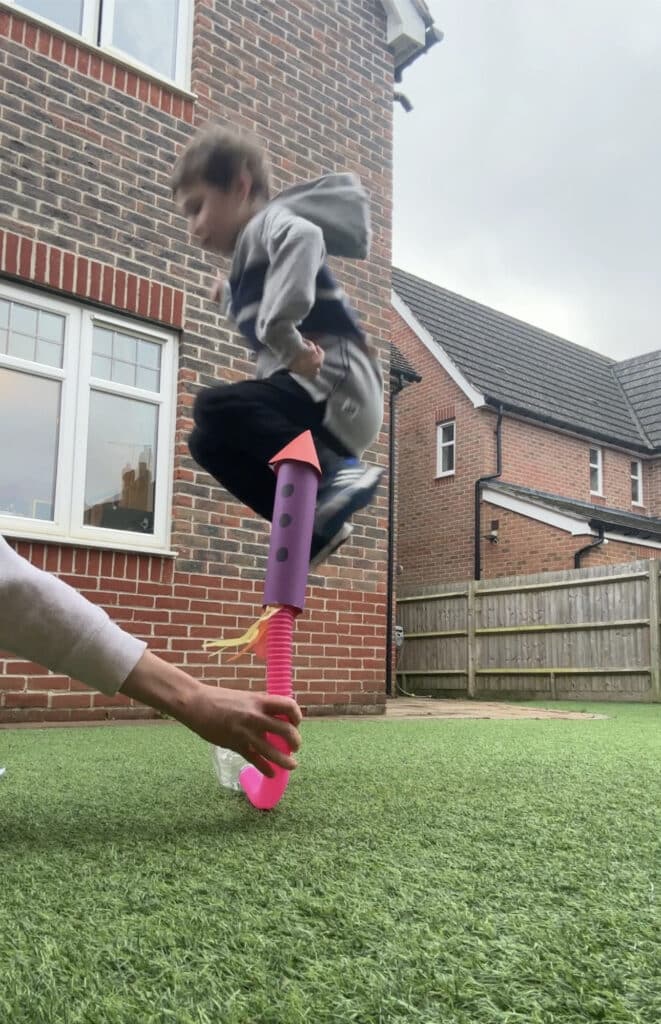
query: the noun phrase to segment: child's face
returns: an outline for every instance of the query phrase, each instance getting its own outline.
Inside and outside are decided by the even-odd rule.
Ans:
[[[181,188],[177,191],[176,198],[177,206],[188,220],[190,233],[199,241],[203,248],[228,256],[232,254],[238,234],[253,214],[252,203],[249,197],[251,186],[251,180],[243,175],[226,191],[203,181]]]

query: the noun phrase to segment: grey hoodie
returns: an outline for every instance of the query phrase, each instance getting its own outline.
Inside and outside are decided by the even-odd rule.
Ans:
[[[353,174],[332,174],[282,192],[248,222],[237,241],[222,308],[257,353],[257,378],[263,378],[288,367],[305,348],[304,337],[313,338],[324,350],[325,358],[321,373],[315,380],[292,374],[316,402],[326,402],[324,425],[348,449],[359,456],[379,434],[383,416],[383,378],[377,358],[371,352],[356,315],[327,267],[327,255],[364,260],[369,253],[370,233],[368,197]]]
[[[146,650],[146,644],[125,632],[111,620],[104,610],[88,601],[57,577],[38,569],[15,553],[0,535],[0,648],[40,664],[53,671],[71,676],[84,683],[107,694],[116,694]]]

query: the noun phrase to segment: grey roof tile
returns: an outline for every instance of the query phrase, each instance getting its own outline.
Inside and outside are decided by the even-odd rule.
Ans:
[[[620,384],[618,365],[614,360],[454,293],[396,268],[393,272],[393,288],[438,344],[443,348],[473,386],[492,401],[549,423],[569,428],[595,439],[608,440],[638,449],[650,449],[652,445],[639,424],[644,418],[632,410],[633,401]],[[645,396],[649,402],[652,388],[647,386]]]

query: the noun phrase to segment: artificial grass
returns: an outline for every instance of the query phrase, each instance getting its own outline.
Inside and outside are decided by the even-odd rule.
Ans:
[[[608,721],[307,721],[300,766],[280,807],[269,815],[256,812],[240,797],[217,788],[206,746],[178,726],[0,732],[0,763],[8,767],[0,786],[0,1020],[18,1024],[388,1024],[528,1024],[589,1021],[655,1023],[661,1020],[661,968],[658,893],[661,775],[661,706],[601,705]]]

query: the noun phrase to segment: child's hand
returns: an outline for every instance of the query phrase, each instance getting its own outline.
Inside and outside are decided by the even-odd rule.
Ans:
[[[309,379],[314,379],[319,375],[324,361],[324,351],[320,346],[309,340],[303,339],[306,349],[297,356],[289,366],[289,371]]]
[[[209,294],[212,302],[220,303],[223,292],[225,281],[220,271],[218,271],[212,287]]]

